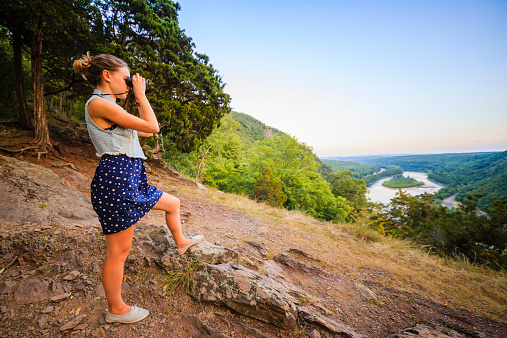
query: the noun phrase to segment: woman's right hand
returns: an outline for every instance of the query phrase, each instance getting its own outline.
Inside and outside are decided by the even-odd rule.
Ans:
[[[146,89],[146,79],[142,77],[142,76],[137,73],[132,76],[132,81],[134,93],[135,97],[139,99],[140,98],[145,95]]]

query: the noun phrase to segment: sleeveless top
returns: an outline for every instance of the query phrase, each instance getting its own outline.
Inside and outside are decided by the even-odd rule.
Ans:
[[[87,102],[85,106],[85,118],[87,125],[87,129],[90,137],[99,157],[105,154],[114,155],[124,154],[129,157],[146,159],[143,151],[140,145],[137,133],[135,130],[125,128],[119,125],[112,130],[106,130],[98,127],[88,114],[88,106],[91,100],[98,98],[106,99],[116,104],[111,98],[99,89],[95,89],[91,97]]]

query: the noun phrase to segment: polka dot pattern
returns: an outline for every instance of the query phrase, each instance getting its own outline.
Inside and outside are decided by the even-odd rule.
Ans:
[[[91,184],[91,199],[93,207],[98,215],[104,235],[117,233],[128,228],[133,225],[149,211],[151,210],[161,197],[163,192],[157,188],[148,184],[145,166],[142,158],[133,158],[123,155],[103,155],[100,161]]]

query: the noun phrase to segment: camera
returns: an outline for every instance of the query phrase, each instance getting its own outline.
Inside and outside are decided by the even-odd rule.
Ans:
[[[129,88],[133,88],[132,78],[128,77],[130,78],[125,79],[126,83]],[[149,82],[148,81],[148,80],[145,80],[146,84],[147,87]]]

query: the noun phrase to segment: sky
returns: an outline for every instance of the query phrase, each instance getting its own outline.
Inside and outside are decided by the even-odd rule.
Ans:
[[[294,137],[299,141],[310,146],[319,157],[385,154],[431,154],[507,150],[507,0],[315,0],[311,1],[287,0],[254,1],[234,0],[180,0],[179,24],[195,44],[195,52],[206,54],[226,85],[225,90],[231,97],[231,109],[247,114]]]

